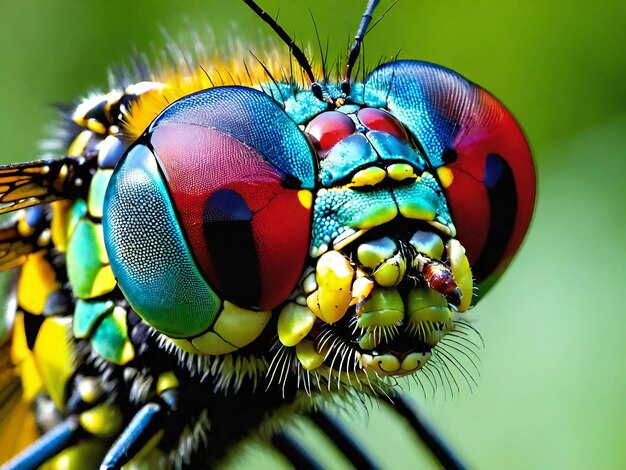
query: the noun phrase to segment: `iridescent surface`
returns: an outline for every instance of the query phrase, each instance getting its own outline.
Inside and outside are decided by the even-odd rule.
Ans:
[[[616,468],[626,461],[623,439],[626,429],[626,408],[623,404],[623,391],[626,387],[626,318],[620,296],[626,262],[623,246],[626,233],[623,217],[626,129],[626,65],[620,45],[626,43],[626,7],[623,2],[543,1],[512,2],[455,0],[447,3],[402,1],[368,37],[365,54],[372,67],[383,53],[387,59],[402,48],[401,57],[428,60],[450,67],[490,90],[513,111],[528,135],[538,167],[539,185],[537,212],[527,240],[508,272],[474,314],[486,341],[478,389],[451,400],[424,398],[416,388],[412,393],[427,414],[472,466],[479,468]],[[252,40],[263,26],[241,4],[208,0],[190,0],[183,6],[166,1],[59,2],[52,3],[29,1],[0,4],[0,138],[5,162],[37,158],[37,145],[54,114],[50,103],[71,101],[93,87],[107,88],[105,68],[126,61],[135,48],[148,51],[164,42],[157,26],[162,25],[174,36],[189,29],[183,18],[199,29],[211,22],[218,38],[228,34],[228,25],[234,18],[244,39]],[[368,426],[363,411],[351,427],[390,468],[430,467],[429,457],[409,440],[401,423],[386,413],[372,410]],[[354,31],[357,13],[347,3],[319,0],[307,4],[316,16],[322,37],[329,35],[332,52],[344,48],[348,30]],[[274,15],[280,5],[280,22],[302,40],[314,42],[314,30],[301,2],[266,0],[262,5]],[[332,468],[347,468],[306,428],[306,442],[316,442],[322,463]],[[254,452],[247,461],[263,469],[283,460]]]

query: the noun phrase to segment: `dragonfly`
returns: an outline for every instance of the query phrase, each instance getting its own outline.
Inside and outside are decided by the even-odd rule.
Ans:
[[[306,448],[285,426],[296,416],[315,424],[357,469],[381,467],[334,415],[338,405],[380,402],[404,419],[445,468],[464,468],[464,464],[401,392],[401,384],[411,379],[421,387],[454,389],[462,379],[472,386],[474,358],[482,337],[466,316],[502,275],[521,245],[531,221],[535,199],[535,170],[528,143],[516,119],[492,94],[448,68],[423,61],[393,59],[367,72],[360,53],[379,1],[368,0],[342,71],[333,72],[323,60],[316,66],[276,20],[252,0],[242,0],[286,45],[261,56],[199,44],[192,55],[171,46],[173,59],[155,68],[140,59],[106,92],[93,95],[65,111],[58,157],[0,166],[0,214],[7,214],[0,230],[0,264],[6,301],[2,311],[0,407],[5,428],[0,435],[2,468],[36,468],[40,466],[188,468],[221,466],[252,441],[274,448],[297,468],[320,468],[314,449]]]

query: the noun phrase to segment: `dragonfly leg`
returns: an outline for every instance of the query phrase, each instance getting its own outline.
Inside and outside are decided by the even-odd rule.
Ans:
[[[165,414],[163,407],[156,403],[148,403],[141,408],[135,415],[127,426],[118,437],[108,451],[100,467],[101,470],[119,468],[133,458],[149,441],[153,437],[162,429],[162,418]]]
[[[467,469],[467,467],[434,428],[415,408],[408,400],[397,392],[392,399],[382,397],[383,401],[408,422],[418,436],[443,467],[450,470],[462,470]]]
[[[79,423],[78,416],[72,415],[48,431],[30,446],[17,455],[2,467],[6,470],[28,470],[37,468],[49,459],[76,443],[79,438],[83,434],[83,430]]]
[[[316,461],[314,457],[286,432],[279,432],[273,436],[271,440],[272,444],[295,468],[303,470],[322,470],[322,468]]]
[[[324,432],[333,443],[345,456],[351,464],[358,468],[380,469],[381,467],[375,463],[366,450],[352,437],[347,429],[336,419],[324,411],[315,411],[308,416],[312,421],[320,430]]]

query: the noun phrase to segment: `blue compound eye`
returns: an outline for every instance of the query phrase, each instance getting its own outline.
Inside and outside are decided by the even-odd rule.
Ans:
[[[365,84],[366,105],[385,108],[406,127],[421,145],[431,166],[435,168],[457,230],[459,240],[466,249],[474,277],[479,283],[478,298],[486,293],[504,271],[519,248],[530,224],[535,200],[535,170],[529,147],[523,132],[510,112],[490,93],[451,70],[434,64],[418,61],[400,61],[383,64],[371,73]]]
[[[104,228],[111,265],[125,296],[140,316],[159,331],[173,338],[188,338],[206,331],[215,320],[225,300],[248,310],[271,310],[285,301],[299,279],[308,253],[311,230],[312,191],[315,179],[315,167],[311,148],[304,134],[273,100],[261,92],[241,87],[222,87],[190,95],[169,106],[151,125],[145,134],[123,159],[116,169],[106,194]]]
[[[152,151],[144,145],[137,145],[130,150],[112,177],[106,197],[106,212],[103,220],[106,244],[112,267],[122,291],[133,307],[145,320],[158,330],[172,337],[186,337],[202,333],[213,321],[221,305],[220,299],[209,286],[200,273],[189,249],[178,221],[163,178]]]

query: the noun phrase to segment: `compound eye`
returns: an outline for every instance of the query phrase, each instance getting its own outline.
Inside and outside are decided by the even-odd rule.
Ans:
[[[366,79],[364,96],[378,97],[381,93],[389,92],[385,108],[398,117],[420,144],[432,167],[436,169],[460,242],[466,249],[478,295],[473,300],[473,304],[490,289],[501,275],[520,246],[529,227],[535,203],[536,181],[534,165],[529,146],[521,128],[509,111],[491,94],[453,71],[436,65],[418,61],[402,61],[383,64]]]
[[[374,108],[362,108],[357,114],[359,121],[370,130],[381,131],[393,135],[406,143],[408,140],[408,136],[404,127],[397,119],[390,114],[382,110]]]
[[[318,153],[325,155],[335,145],[340,141],[352,134],[356,132],[356,126],[352,119],[345,114],[337,111],[329,111],[321,114],[314,118],[307,126],[305,131],[310,138]]]
[[[312,190],[315,184],[315,157],[305,136],[287,114],[265,93],[245,87],[216,87],[181,98],[163,111],[117,165],[106,191],[103,225],[107,253],[120,288],[132,307],[145,322],[171,338],[193,338],[203,335],[214,323],[227,302],[249,310],[273,310],[286,300],[301,276],[307,258],[311,230]],[[228,327],[238,329],[239,323]]]

